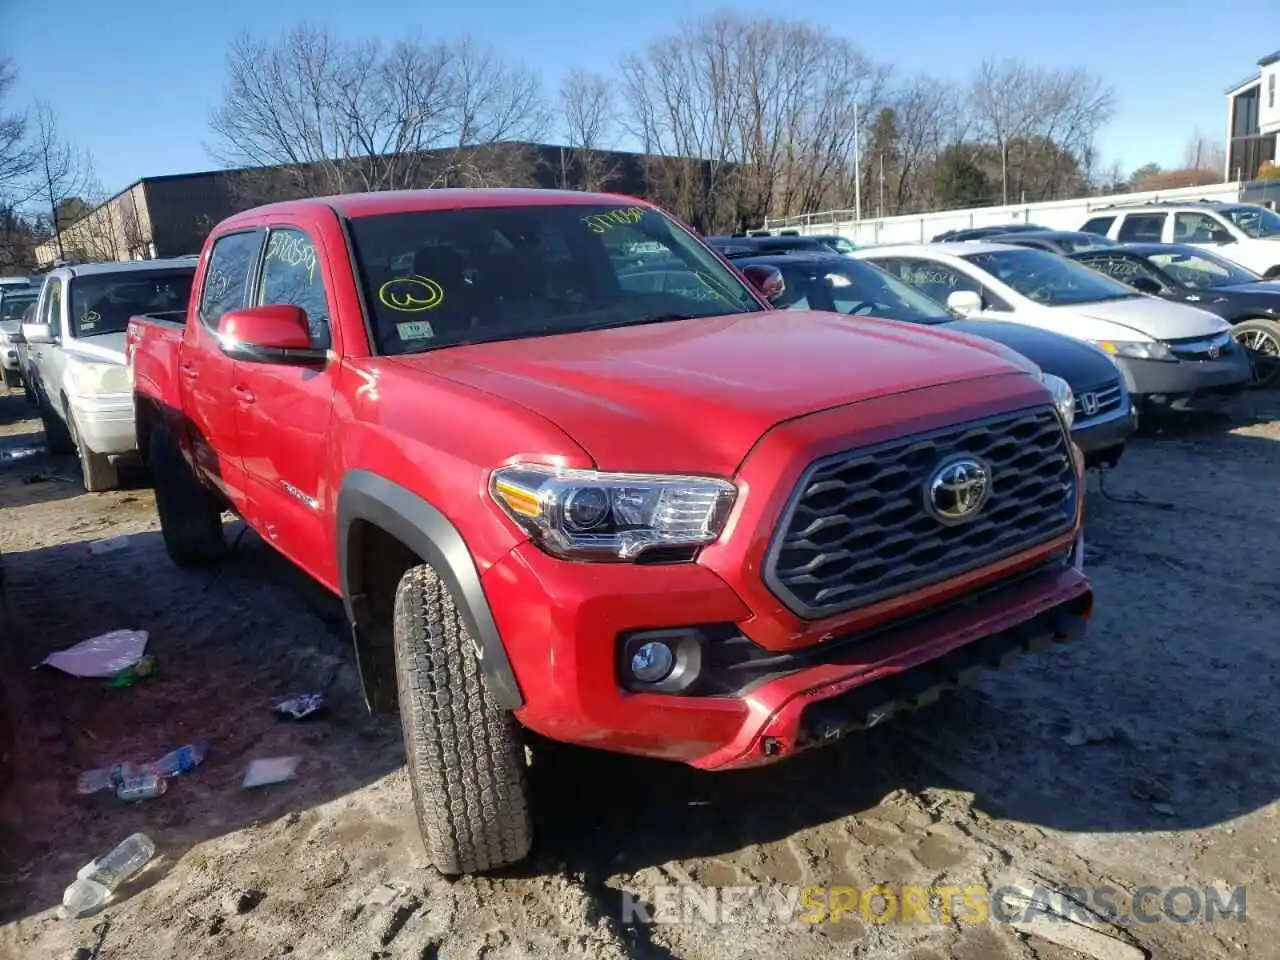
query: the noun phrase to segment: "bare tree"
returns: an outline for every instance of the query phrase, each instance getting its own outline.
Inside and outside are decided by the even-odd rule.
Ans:
[[[575,69],[563,78],[558,95],[558,100],[567,150],[562,151],[561,183],[566,186],[571,182],[583,190],[592,191],[604,189],[618,174],[617,164],[605,152],[613,146],[616,123],[614,100],[614,83],[608,76]]]
[[[222,101],[210,119],[216,142],[208,149],[215,158],[231,167],[285,167],[289,174],[272,181],[298,195],[425,186],[457,176],[471,181],[491,174],[486,164],[490,154],[502,154],[499,170],[510,168],[510,158],[501,150],[484,150],[539,133],[546,118],[538,75],[470,39],[426,42],[419,36],[406,37],[388,49],[373,41],[343,41],[324,28],[302,24],[272,43],[243,33],[233,41],[228,56],[228,77]]]
[[[739,226],[845,198],[853,181],[854,112],[871,117],[883,98],[886,70],[872,63],[849,43],[805,23],[773,19],[752,20],[727,12],[681,25],[672,35],[656,39],[643,53],[627,58],[622,65],[623,125],[647,153],[661,156],[650,163],[651,188],[683,217],[700,226]]]
[[[36,158],[28,140],[28,118],[24,112],[7,112],[4,108],[4,101],[16,81],[16,71],[9,59],[0,59],[0,201],[9,207],[19,206],[30,199],[30,177],[35,167]]]
[[[90,159],[63,137],[59,130],[56,114],[48,103],[38,102],[35,109],[32,150],[35,160],[32,175],[32,196],[38,196],[48,204],[52,237],[59,259],[64,257],[63,232],[73,218],[67,216],[66,206],[75,199],[82,202],[92,175]],[[82,208],[72,206],[78,212],[83,212]]]
[[[1226,159],[1225,147],[1222,140],[1210,137],[1197,128],[1189,138],[1185,146],[1183,167],[1188,170],[1199,170],[1220,175],[1225,171]]]
[[[1093,141],[1099,128],[1112,116],[1115,95],[1101,81],[1082,69],[1046,70],[1015,59],[999,61],[984,60],[971,85],[972,106],[978,135],[995,149],[1002,204],[1021,199],[1048,199],[1066,192],[1082,189],[1094,163]]]

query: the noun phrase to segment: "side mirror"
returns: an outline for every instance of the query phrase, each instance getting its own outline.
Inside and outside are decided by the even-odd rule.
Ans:
[[[1226,230],[1215,231],[1210,235],[1209,242],[1225,244],[1234,242],[1234,237],[1227,231]]]
[[[754,264],[745,267],[742,272],[750,284],[762,295],[771,302],[785,291],[785,282],[781,271],[772,266]]]
[[[225,354],[238,360],[249,362],[307,366],[323,365],[328,359],[328,351],[313,347],[307,315],[303,309],[294,305],[269,305],[229,311],[222,316],[218,326],[218,334],[221,348]]]
[[[26,342],[30,344],[41,344],[49,345],[57,343],[57,338],[51,326],[44,323],[24,323],[21,327],[21,333]]]
[[[19,345],[27,342],[21,330],[21,327],[8,335],[8,340],[11,345]]]
[[[1128,281],[1130,286],[1142,293],[1150,295],[1159,295],[1163,290],[1156,281],[1148,277],[1142,276],[1132,278]]]
[[[976,291],[964,290],[957,290],[949,294],[946,301],[946,306],[959,316],[966,317],[981,312],[983,305],[981,296]]]

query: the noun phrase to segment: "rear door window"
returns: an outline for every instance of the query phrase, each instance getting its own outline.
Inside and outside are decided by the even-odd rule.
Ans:
[[[210,257],[209,265],[204,277],[200,301],[199,318],[206,327],[216,331],[219,321],[228,310],[243,308],[248,303],[251,277],[255,269],[262,241],[262,231],[254,230],[226,235],[215,241]]]
[[[1164,213],[1147,214],[1143,213],[1136,213],[1126,216],[1120,227],[1117,238],[1122,242],[1161,242],[1164,228],[1168,215]]]

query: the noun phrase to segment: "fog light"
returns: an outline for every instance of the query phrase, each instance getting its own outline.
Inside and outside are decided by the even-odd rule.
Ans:
[[[667,677],[673,668],[675,660],[672,650],[664,643],[656,641],[648,641],[639,646],[631,656],[630,669],[635,679],[645,683],[658,683]]]

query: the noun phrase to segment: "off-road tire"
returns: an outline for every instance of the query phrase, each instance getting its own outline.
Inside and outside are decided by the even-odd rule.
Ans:
[[[106,455],[95,453],[87,448],[79,436],[73,419],[67,426],[80,463],[84,487],[87,492],[99,492],[114,489],[119,485],[119,476],[117,468]]]
[[[41,396],[38,400],[39,412],[46,441],[46,447],[49,454],[54,455],[73,453],[78,452],[66,425],[52,408],[46,399]]]
[[[395,595],[393,628],[399,703],[408,767],[420,829],[429,859],[445,875],[479,873],[522,861],[531,848],[533,834],[521,729],[511,714],[499,708],[485,685],[471,639],[449,591],[429,564],[410,568],[401,579]]]
[[[222,522],[222,507],[211,492],[200,483],[189,464],[184,460],[176,439],[166,425],[158,424],[152,429],[149,450],[151,471],[162,535],[169,556],[178,567],[186,569],[211,566],[226,554],[226,542]]]

